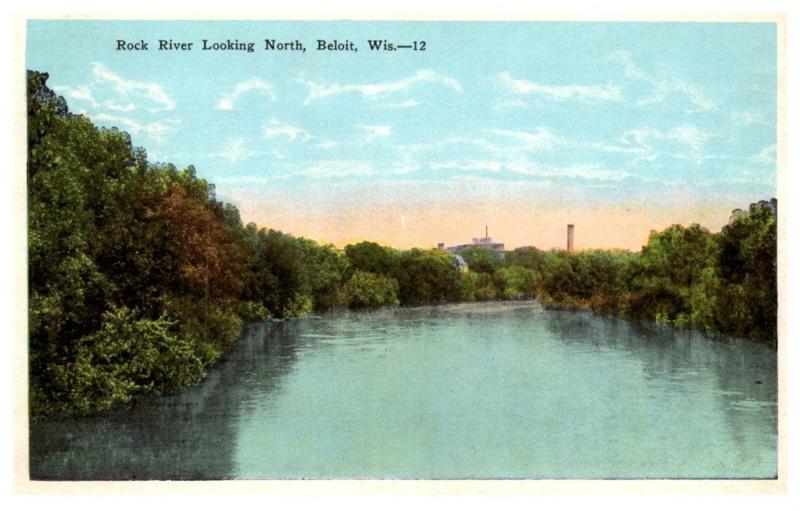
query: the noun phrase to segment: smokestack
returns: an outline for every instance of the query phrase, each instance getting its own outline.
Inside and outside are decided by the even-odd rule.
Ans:
[[[485,238],[489,239],[488,238],[488,226],[489,225],[485,226]]]
[[[568,224],[567,229],[567,252],[572,253],[574,249],[574,224]]]

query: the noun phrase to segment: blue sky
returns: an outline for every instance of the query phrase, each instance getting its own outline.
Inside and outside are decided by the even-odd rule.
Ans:
[[[27,68],[50,72],[50,86],[66,98],[72,111],[86,113],[98,125],[128,130],[135,145],[145,147],[151,160],[196,166],[199,174],[216,184],[219,196],[239,205],[244,219],[338,245],[364,237],[403,247],[463,242],[490,225],[490,234],[512,246],[534,244],[543,248],[560,244],[565,223],[577,223],[577,246],[639,248],[650,229],[696,221],[718,230],[733,209],[776,194],[776,26],[768,23],[338,22],[181,22],[33,21],[28,24]],[[387,39],[400,44],[426,40],[426,51],[369,52],[366,39]],[[200,51],[201,39],[217,42],[229,39],[256,43],[254,53]],[[307,52],[263,52],[264,38],[304,42]],[[359,52],[316,52],[316,39],[353,41]],[[158,38],[195,43],[191,52],[156,52]],[[116,51],[116,39],[149,41],[149,52]]]

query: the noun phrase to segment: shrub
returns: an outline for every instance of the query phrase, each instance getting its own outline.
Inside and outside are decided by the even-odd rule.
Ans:
[[[397,296],[398,290],[398,283],[396,279],[383,275],[357,270],[347,282],[344,287],[343,291],[349,306],[354,308],[375,307],[383,305],[398,305],[399,301]]]
[[[130,400],[136,393],[150,391],[162,392],[176,389],[201,375],[203,364],[190,343],[175,333],[175,322],[162,317],[156,320],[137,319],[135,311],[123,307],[108,311],[103,315],[101,328],[96,332],[81,339],[78,344],[74,362],[53,366],[54,382],[63,407],[85,413],[105,409],[116,403]]]

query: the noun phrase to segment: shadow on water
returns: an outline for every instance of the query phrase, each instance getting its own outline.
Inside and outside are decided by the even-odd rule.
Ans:
[[[124,409],[117,409],[95,417],[56,420],[33,423],[30,428],[30,473],[33,480],[217,479],[235,477],[235,470],[232,455],[235,449],[236,433],[232,428],[236,418],[248,405],[248,397],[255,392],[262,395],[280,391],[281,381],[292,369],[296,357],[299,322],[249,324],[233,349],[211,369],[204,380],[173,395],[140,397]]]
[[[682,380],[692,376],[698,368],[713,370],[722,392],[739,393],[750,396],[754,400],[775,402],[777,386],[777,358],[775,350],[751,340],[714,335],[688,329],[678,329],[668,326],[616,317],[599,315],[588,311],[555,311],[549,314],[547,330],[562,342],[577,349],[610,349],[624,352],[640,361],[646,377],[651,380],[664,379]]]
[[[644,378],[656,384],[670,383],[672,391],[681,393],[691,398],[693,392],[712,389],[732,440],[745,455],[753,450],[751,444],[764,433],[753,425],[767,423],[771,429],[772,451],[777,451],[777,352],[770,347],[747,339],[734,338],[622,318],[605,316],[586,311],[553,311],[547,322],[547,330],[563,343],[577,350],[615,350],[639,361]],[[711,374],[713,382],[706,381]]]
[[[770,477],[776,460],[776,356],[774,350],[744,339],[715,338],[701,333],[579,311],[547,311],[534,302],[453,305],[354,312],[342,311],[316,318],[249,325],[231,351],[200,382],[175,395],[142,397],[129,407],[92,418],[47,421],[31,425],[31,476],[35,479],[84,480],[179,479],[219,479],[243,477],[418,477],[422,476],[613,477]]]

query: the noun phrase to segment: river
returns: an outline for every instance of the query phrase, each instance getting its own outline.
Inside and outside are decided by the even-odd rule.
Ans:
[[[234,347],[203,381],[175,395],[141,398],[127,408],[97,417],[33,423],[31,427],[31,478],[40,479],[395,478],[774,478],[777,460],[776,352],[749,340],[712,337],[700,333],[577,311],[548,311],[533,301],[452,305],[334,313],[320,317],[249,325]]]

